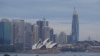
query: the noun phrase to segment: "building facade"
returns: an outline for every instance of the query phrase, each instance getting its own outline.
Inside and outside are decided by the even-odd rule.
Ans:
[[[39,40],[39,33],[38,35],[39,30],[38,27],[39,29],[38,25],[34,24],[33,27],[33,33],[32,44],[34,44],[38,42]]]
[[[41,39],[43,41],[44,40],[43,35],[43,28],[47,26],[48,26],[48,21],[47,21],[45,19],[37,21],[38,29],[38,33],[39,37],[38,35],[39,39]]]
[[[24,45],[25,33],[25,26],[24,22],[25,24],[24,20],[22,20],[14,19],[12,22],[12,34],[11,32],[12,36],[12,45],[16,46],[17,49],[22,50],[23,50]]]
[[[31,50],[32,44],[32,36],[33,38],[32,33],[32,25],[29,23],[25,23],[25,30],[24,35],[25,33],[24,44],[24,50]]]
[[[53,28],[51,29],[50,30],[50,40],[54,42],[55,42],[55,37]]]
[[[10,21],[6,19],[2,19],[0,23],[0,45],[10,45],[11,43],[11,22],[8,22]]]
[[[50,27],[46,26],[47,27],[44,27],[42,32],[43,34],[43,40],[48,39],[46,38],[50,38]]]

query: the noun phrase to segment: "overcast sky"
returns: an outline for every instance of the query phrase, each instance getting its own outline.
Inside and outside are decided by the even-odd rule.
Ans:
[[[93,39],[96,40],[100,41],[100,24],[99,26],[100,22],[100,0],[0,0],[0,18],[4,18],[4,17],[12,19],[17,18],[25,19],[27,21],[32,23],[36,23],[34,22],[38,19],[47,18],[48,22],[49,20],[50,26],[50,27],[54,28],[56,34],[57,33],[62,32],[62,31],[66,32],[66,33],[68,36],[71,32],[71,27],[72,17],[74,8],[75,6],[78,13],[80,25],[80,40],[85,40],[89,38],[86,38],[90,36],[93,41]]]

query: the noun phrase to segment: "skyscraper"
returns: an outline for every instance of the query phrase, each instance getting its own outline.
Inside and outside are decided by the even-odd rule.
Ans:
[[[33,27],[33,33],[32,44],[34,44],[38,42],[39,40],[39,39],[38,35],[39,37],[38,32],[38,25],[34,24]]]
[[[17,48],[18,45],[18,48],[16,49],[22,50],[24,45],[25,33],[25,24],[24,20],[22,20],[14,19],[12,23],[12,43],[14,46],[15,44]]]
[[[74,9],[73,13],[72,26],[72,31],[71,35],[68,36],[68,42],[73,43],[77,43],[78,42],[79,34],[79,23],[78,18],[78,14],[75,8]]]
[[[54,42],[55,42],[54,31],[52,27],[50,30],[50,40]]]
[[[24,42],[24,29],[25,31],[24,27],[25,28],[24,24],[24,20],[19,20],[15,19],[17,20],[13,20],[12,25],[12,29],[13,35],[12,33],[13,37],[13,39],[14,41],[15,39],[14,44],[17,43],[23,44]]]
[[[45,38],[50,38],[50,27],[46,26],[47,27],[43,27],[43,32],[42,30],[43,36],[43,40],[47,39]]]
[[[47,26],[48,26],[48,21],[45,20],[45,18],[42,20],[37,21],[38,28],[38,32],[39,36],[38,36],[40,40],[41,38],[42,42],[44,40],[43,37],[43,28]]]
[[[24,50],[31,50],[32,42],[32,36],[33,38],[32,33],[32,25],[29,23],[25,23],[25,31],[24,35],[25,33],[24,44]]]
[[[2,19],[0,23],[0,45],[10,45],[11,43],[11,22],[8,22],[10,21],[6,19]]]
[[[78,18],[78,14],[75,8],[74,9],[72,22],[72,39],[74,43],[77,43],[78,42],[79,34],[79,23]]]

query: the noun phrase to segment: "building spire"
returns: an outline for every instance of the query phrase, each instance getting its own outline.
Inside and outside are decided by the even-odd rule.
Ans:
[[[78,15],[76,8],[74,7],[73,15]]]

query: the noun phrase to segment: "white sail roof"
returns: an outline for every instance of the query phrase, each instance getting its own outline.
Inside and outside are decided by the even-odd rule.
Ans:
[[[48,48],[52,48],[56,45],[58,44],[56,43],[52,43],[54,42],[49,40],[51,39],[48,38],[43,41],[44,42],[38,41],[38,43],[34,44],[32,47],[32,49],[41,49],[43,47]]]

